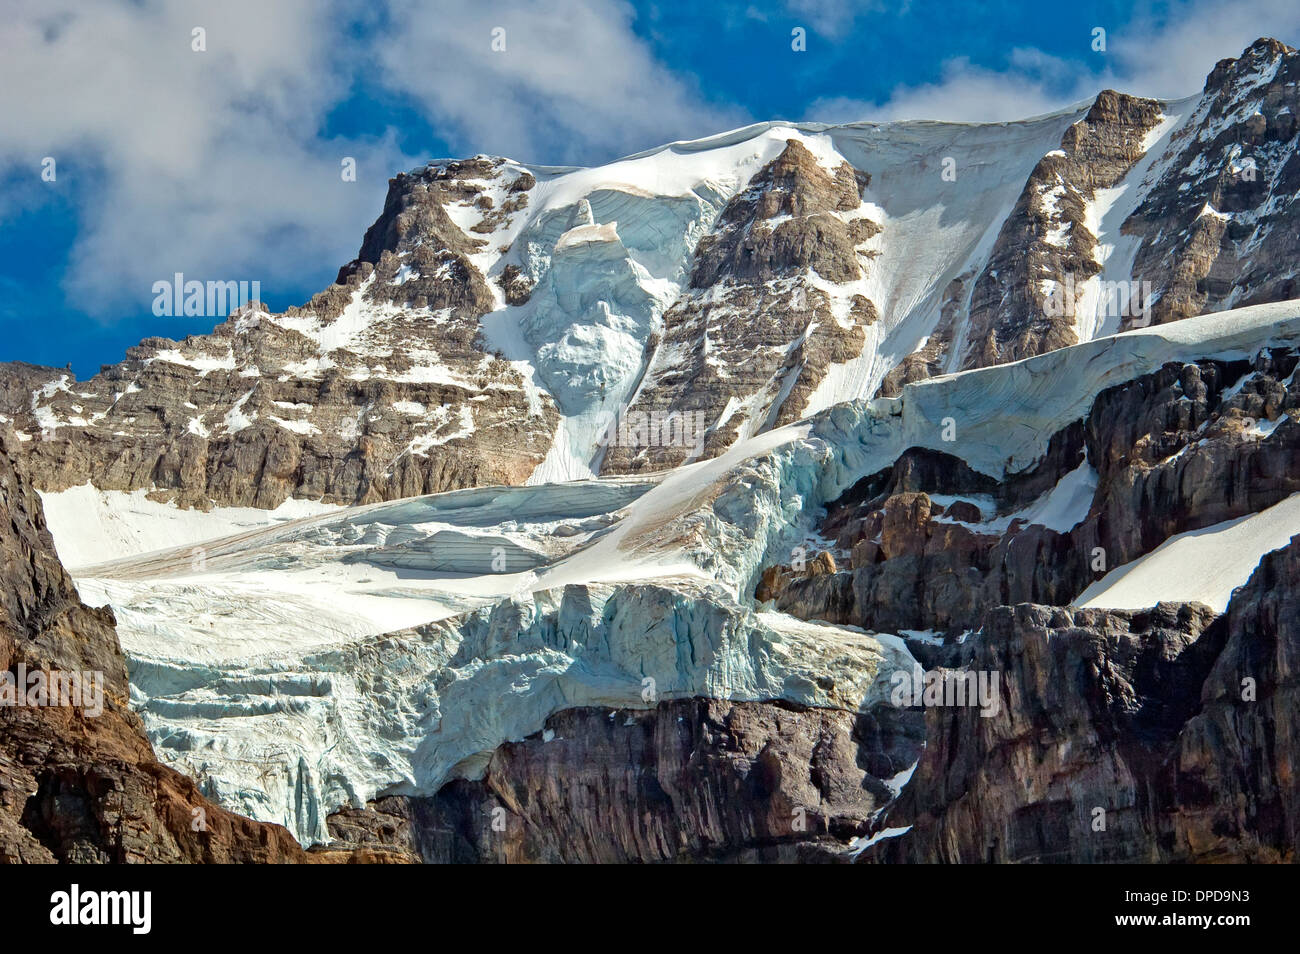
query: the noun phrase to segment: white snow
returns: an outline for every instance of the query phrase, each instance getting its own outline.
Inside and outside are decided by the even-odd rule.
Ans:
[[[1018,520],[1031,525],[1040,525],[1060,533],[1066,533],[1086,518],[1097,486],[1098,474],[1086,461],[1060,479],[1057,484],[1030,505],[1019,511],[994,517],[995,503],[989,495],[969,495],[961,496],[937,494],[929,495],[933,501],[946,508],[958,500],[978,506],[982,520],[969,526],[984,533],[1001,534]],[[951,523],[964,523],[945,514],[934,518],[936,522]]]
[[[208,511],[185,509],[148,499],[148,491],[100,491],[88,483],[62,491],[40,493],[45,516],[61,560],[71,569],[170,548],[186,546],[311,515],[334,512],[342,507],[290,498],[274,510],[237,507],[215,507]]]
[[[244,413],[243,407],[252,395],[254,391],[250,390],[240,397],[225,415],[223,421],[225,427],[228,433],[235,433],[252,425],[256,415],[250,416]]]
[[[1112,571],[1086,589],[1075,601],[1078,606],[1126,609],[1146,608],[1162,601],[1195,601],[1207,604],[1218,612],[1225,610],[1234,589],[1246,582],[1265,553],[1285,546],[1293,535],[1300,534],[1300,493],[1258,513],[1171,537],[1150,553]]]
[[[215,370],[234,370],[237,366],[235,357],[229,349],[224,356],[214,356],[201,353],[189,356],[182,354],[178,349],[162,349],[144,362],[147,364],[157,360],[192,368],[200,371],[200,378]]]
[[[309,421],[303,420],[286,419],[273,415],[268,415],[269,419],[281,427],[292,432],[302,435],[307,435],[319,433],[319,429]]]
[[[911,831],[912,825],[902,827],[894,827],[883,829],[867,838],[854,838],[849,844],[849,854],[853,857],[857,857],[867,848],[885,839],[900,837]]]
[[[831,368],[809,400],[807,416],[844,401],[869,397],[899,360],[918,349],[936,329],[945,292],[954,279],[964,276],[963,304],[968,304],[978,274],[983,270],[1006,216],[1011,212],[1030,172],[1044,154],[1057,147],[1066,128],[1087,113],[1085,105],[1035,119],[993,126],[953,123],[919,122],[877,124],[862,123],[826,129],[839,154],[873,177],[864,199],[882,230],[866,247],[880,253],[865,264],[867,277],[851,289],[875,303],[880,319],[867,329],[867,340],[861,356]],[[950,347],[948,371],[956,368],[964,343],[964,324]],[[945,158],[955,160],[956,182],[942,179]]]

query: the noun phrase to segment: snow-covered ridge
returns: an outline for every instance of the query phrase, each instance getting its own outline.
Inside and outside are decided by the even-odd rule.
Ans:
[[[641,499],[632,511],[654,509],[661,498],[702,479],[712,487],[694,498],[695,507],[677,509],[669,519],[660,511],[652,520],[620,523],[621,547],[632,553],[685,555],[708,576],[724,581],[738,593],[750,592],[762,565],[789,560],[789,550],[812,530],[819,510],[863,476],[885,469],[908,447],[928,448],[959,457],[975,469],[996,478],[1032,467],[1045,454],[1052,435],[1085,414],[1097,394],[1171,362],[1208,357],[1246,357],[1271,344],[1293,344],[1300,339],[1300,300],[1222,312],[1087,342],[1010,364],[959,373],[908,385],[899,398],[846,402],[800,424],[784,427],[738,446],[718,460],[677,469]],[[955,429],[955,440],[944,440],[950,422]]]

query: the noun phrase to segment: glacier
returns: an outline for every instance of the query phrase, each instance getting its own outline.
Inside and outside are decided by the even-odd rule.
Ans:
[[[1018,362],[911,383],[895,398],[840,402],[811,418],[746,439],[717,458],[638,478],[605,478],[514,488],[488,487],[317,513],[230,533],[229,516],[192,514],[174,547],[76,567],[74,574],[83,600],[112,606],[131,669],[132,699],[161,758],[202,782],[205,792],[237,812],[286,825],[305,845],[326,840],[328,813],[385,794],[431,794],[452,777],[473,777],[496,746],[538,732],[549,714],[572,706],[646,707],[658,700],[697,695],[739,700],[773,699],[854,710],[886,704],[886,675],[912,661],[896,635],[800,621],[755,605],[751,596],[758,573],[808,536],[824,506],[863,476],[885,468],[910,446],[943,451],[996,478],[1034,465],[1057,430],[1084,415],[1096,394],[1173,361],[1250,355],[1262,347],[1300,342],[1300,302],[1283,302],[1212,314],[1087,342]],[[67,493],[44,495],[59,552],[95,553],[97,530],[73,519],[80,497]],[[1090,478],[1081,468],[1026,517],[1044,521],[1070,520]],[[144,532],[167,515],[122,505],[116,511]],[[131,496],[102,491],[106,507]]]

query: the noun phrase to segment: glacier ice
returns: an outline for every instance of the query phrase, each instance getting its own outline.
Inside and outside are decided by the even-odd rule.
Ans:
[[[327,839],[327,813],[347,804],[358,807],[378,794],[430,794],[452,777],[475,775],[498,744],[537,732],[550,713],[575,706],[648,707],[660,699],[702,696],[748,700],[780,698],[810,706],[867,707],[888,698],[888,674],[911,663],[905,651],[857,632],[752,612],[718,588],[685,582],[677,585],[568,586],[509,600],[451,619],[329,646],[306,654],[260,653],[215,667],[131,653],[132,699],[161,758],[202,781],[206,793],[240,813],[284,824],[305,844]]]

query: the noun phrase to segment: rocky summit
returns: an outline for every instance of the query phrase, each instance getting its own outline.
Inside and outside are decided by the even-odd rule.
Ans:
[[[1296,601],[1300,588],[1300,128],[1300,52],[1267,38],[1215,66],[1199,94],[1168,102],[1109,90],[1066,110],[1017,123],[764,123],[586,168],[532,166],[491,155],[429,164],[391,179],[383,209],[331,286],[281,314],[247,301],[204,336],[146,339],[90,379],[22,362],[0,366],[0,838],[0,859],[29,862],[1293,862],[1300,833]]]

